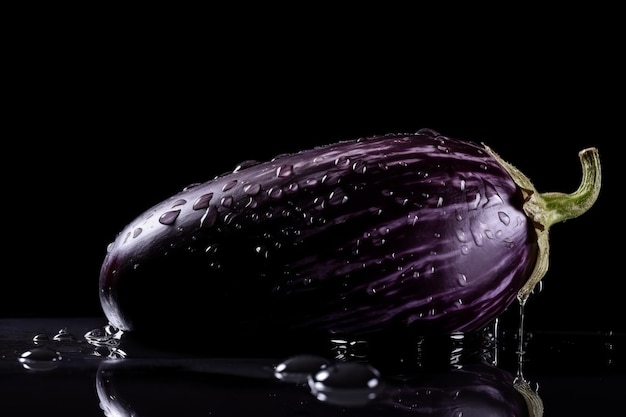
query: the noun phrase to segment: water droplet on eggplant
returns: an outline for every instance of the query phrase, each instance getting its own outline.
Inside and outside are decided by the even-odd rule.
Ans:
[[[214,206],[209,206],[204,214],[201,219],[201,227],[209,227],[213,225],[216,221],[218,216],[218,212],[216,207]]]
[[[163,213],[159,218],[160,223],[165,225],[169,225],[173,224],[178,217],[181,211],[182,210],[174,210]]]
[[[344,156],[339,156],[335,161],[335,165],[340,168],[345,168],[349,167],[351,162],[349,158]]]
[[[293,165],[280,165],[276,170],[276,176],[279,177],[284,178],[293,175]]]
[[[257,195],[261,190],[262,186],[258,183],[253,183],[249,184],[246,184],[243,188],[244,193],[248,195],[253,196]]]
[[[224,192],[230,190],[235,187],[238,182],[239,181],[235,179],[233,180],[232,180],[223,185],[222,190]]]
[[[367,166],[363,161],[359,160],[358,160],[353,163],[352,168],[353,171],[360,174],[365,174],[365,173],[367,170]]]
[[[184,199],[177,199],[177,200],[173,202],[171,208],[172,208],[179,206],[184,205],[188,202]]]
[[[349,200],[347,196],[341,188],[335,188],[330,194],[328,198],[328,200],[329,204],[333,205],[337,205],[345,203]]]
[[[192,207],[194,211],[195,210],[199,210],[207,208],[213,196],[213,193],[206,193],[197,198]]]
[[[233,169],[233,173],[238,172],[246,168],[254,166],[259,164],[260,162],[261,161],[253,160],[245,160],[240,163]]]
[[[460,286],[464,287],[468,285],[467,278],[465,274],[458,274],[457,282],[458,282]]]
[[[268,197],[272,198],[273,199],[279,199],[282,197],[283,193],[283,189],[279,187],[271,187],[267,192]]]
[[[221,198],[220,203],[222,207],[228,208],[232,207],[233,203],[234,203],[234,199],[233,197],[229,195],[230,196],[225,196]]]
[[[192,183],[186,186],[182,189],[183,192],[188,191],[201,185],[201,183]]]
[[[309,178],[304,181],[303,187],[306,188],[310,188],[314,187],[318,185],[318,180],[313,178]]]

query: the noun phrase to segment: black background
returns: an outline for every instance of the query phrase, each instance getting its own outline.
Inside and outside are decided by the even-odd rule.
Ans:
[[[274,156],[340,140],[393,132],[413,132],[426,126],[453,137],[485,143],[532,178],[538,191],[575,191],[581,178],[577,151],[593,145],[599,149],[603,165],[603,187],[596,205],[581,217],[553,226],[551,264],[542,292],[528,300],[528,324],[531,329],[605,331],[625,330],[622,307],[624,213],[621,207],[624,101],[623,68],[618,31],[604,16],[586,18],[584,11],[573,21],[560,15],[514,24],[501,15],[496,23],[467,21],[461,27],[442,16],[361,21],[350,16],[314,19],[307,24],[299,14],[273,20],[209,13],[196,20],[191,16],[153,19],[139,14],[127,20],[118,16],[95,23],[91,18],[25,26],[11,36],[5,62],[5,120],[3,132],[3,260],[0,317],[101,316],[98,294],[98,272],[108,244],[136,215],[192,183],[206,181],[248,159],[265,160]]]

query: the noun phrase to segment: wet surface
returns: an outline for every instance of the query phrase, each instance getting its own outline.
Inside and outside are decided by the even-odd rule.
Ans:
[[[619,415],[626,409],[620,401],[626,384],[625,335],[610,333],[573,333],[539,332],[525,334],[525,355],[517,355],[517,334],[504,332],[499,338],[478,339],[459,334],[444,340],[416,340],[410,349],[415,355],[393,355],[403,349],[380,349],[361,341],[336,339],[327,353],[299,351],[287,356],[209,356],[179,353],[137,343],[112,327],[102,318],[0,319],[0,403],[7,415],[34,416],[60,415],[67,416],[246,416],[253,415],[307,417],[320,416],[525,416],[565,416]]]

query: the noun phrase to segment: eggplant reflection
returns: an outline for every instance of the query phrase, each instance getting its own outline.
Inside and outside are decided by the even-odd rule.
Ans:
[[[230,416],[250,415],[321,416],[384,416],[509,417],[539,417],[543,414],[541,400],[535,391],[520,386],[514,375],[487,362],[475,363],[446,370],[384,375],[366,361],[317,361],[307,358],[309,365],[319,363],[319,369],[310,368],[307,379],[280,377],[281,363],[289,362],[294,370],[294,361],[305,356],[300,355],[278,363],[269,360],[213,359],[167,361],[160,365],[130,359],[102,361],[97,373],[96,387],[101,407],[107,417],[178,415],[199,416],[211,415]],[[302,376],[305,368],[295,366]]]

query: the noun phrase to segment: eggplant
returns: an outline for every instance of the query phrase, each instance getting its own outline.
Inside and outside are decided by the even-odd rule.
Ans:
[[[601,182],[600,161],[596,147],[579,151],[583,174],[580,186],[574,193],[538,193],[528,178],[485,145],[442,135],[427,128],[413,133],[389,134],[342,141],[276,157],[266,162],[244,161],[233,170],[203,183],[193,184],[135,217],[109,244],[99,275],[99,294],[102,308],[111,325],[128,332],[156,334],[164,329],[207,332],[218,338],[225,336],[299,335],[342,334],[359,337],[387,330],[421,334],[467,332],[484,328],[517,300],[524,303],[548,269],[548,231],[553,224],[582,215],[593,206],[598,197]]]

